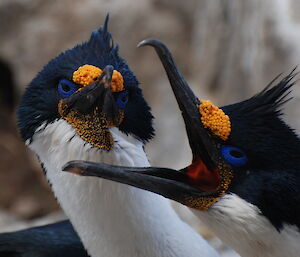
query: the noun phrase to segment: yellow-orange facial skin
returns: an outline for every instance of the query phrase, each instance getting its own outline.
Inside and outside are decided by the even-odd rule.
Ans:
[[[95,66],[86,64],[87,65],[80,66],[73,74],[73,81],[78,84],[82,85],[84,87],[94,82],[101,75],[103,71],[99,68]],[[111,90],[113,92],[119,92],[124,90],[124,81],[122,76],[121,73],[114,69],[112,77]]]
[[[208,100],[201,100],[201,105],[200,103],[199,109],[201,116],[201,121],[204,127],[210,130],[213,134],[217,136],[223,140],[227,140],[230,135],[231,131],[231,124],[229,116],[224,113],[224,111],[216,106]]]
[[[213,170],[208,170],[204,162],[200,159],[193,162],[188,168],[187,174],[192,180],[192,184],[199,188],[204,192],[214,192],[213,196],[202,196],[197,198],[193,197],[186,198],[182,203],[187,206],[193,208],[203,211],[207,210],[210,206],[219,200],[228,190],[233,178],[233,172],[231,167],[220,157],[218,161],[217,167]],[[204,127],[210,130],[211,133],[216,136],[225,141],[229,138],[231,131],[231,124],[229,116],[224,113],[225,112],[213,104],[208,100],[200,100],[199,111],[201,115],[201,121]]]
[[[110,132],[109,133],[109,128],[115,127],[120,125],[123,120],[124,116],[124,112],[120,110],[119,113],[117,122],[113,123],[106,118],[104,113],[103,113],[97,108],[90,114],[86,114],[84,115],[75,110],[67,111],[68,107],[62,98],[59,103],[58,108],[59,114],[71,125],[75,128],[76,132],[81,138],[95,147],[109,151],[113,148],[114,144],[114,140]]]
[[[110,120],[97,106],[90,114],[83,114],[76,110],[73,109],[69,110],[66,99],[60,99],[58,106],[58,111],[61,116],[71,125],[75,128],[76,132],[81,138],[95,147],[109,151],[113,148],[114,144],[114,140],[108,128],[116,127],[120,125],[124,118],[124,111],[120,109],[115,122],[110,121]],[[76,70],[73,74],[73,81],[78,84],[82,85],[76,93],[97,80],[102,73],[101,69],[95,66],[91,65],[83,65]],[[122,75],[118,71],[114,70],[112,78],[111,89],[112,92],[119,92],[124,90],[124,83]]]
[[[208,210],[210,206],[219,200],[228,190],[233,178],[233,173],[230,167],[221,160],[217,168],[212,171],[208,171],[205,165],[202,160],[198,160],[192,164],[188,168],[188,176],[196,180],[192,183],[197,184],[197,179],[201,180],[201,183],[203,183],[203,172],[208,173],[206,172],[211,172],[211,174],[205,178],[210,179],[215,183],[219,183],[217,187],[214,183],[215,189],[209,188],[215,193],[210,196],[188,197],[181,203],[187,206],[199,210],[204,211]],[[208,192],[207,190],[203,192]]]

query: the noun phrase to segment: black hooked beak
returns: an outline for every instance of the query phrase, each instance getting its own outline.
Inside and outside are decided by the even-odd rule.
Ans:
[[[131,167],[108,165],[109,164],[81,161],[70,161],[61,169],[64,171],[83,176],[89,176],[98,177],[129,185],[155,193],[159,194],[165,197],[187,205],[187,200],[192,199],[197,199],[201,197],[218,197],[218,192],[214,190],[207,192],[202,191],[194,181],[187,174],[184,169],[179,171],[166,168],[154,167]]]
[[[114,122],[117,118],[119,110],[113,96],[111,89],[112,78],[114,67],[108,64],[103,70],[102,74],[91,84],[82,88],[68,98],[62,100],[66,107],[63,112],[69,112],[70,110],[74,110],[84,115],[92,113],[97,107],[104,115],[105,113],[106,118]]]
[[[193,162],[201,158],[207,167],[211,169],[215,168],[216,162],[218,161],[218,157],[216,154],[216,148],[214,140],[204,127],[201,120],[199,109],[200,102],[193,92],[177,67],[169,50],[165,44],[159,40],[155,39],[146,39],[139,43],[137,47],[146,46],[152,46],[156,51],[164,67],[183,117],[185,124],[189,142],[193,155]]]

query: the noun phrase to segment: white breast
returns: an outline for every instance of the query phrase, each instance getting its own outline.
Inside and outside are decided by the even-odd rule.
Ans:
[[[196,215],[207,224],[212,231],[225,243],[234,249],[243,257],[298,257],[300,254],[300,235],[298,230],[295,226],[287,225],[279,232],[269,221],[266,217],[264,217],[258,208],[242,199],[238,196],[234,194],[225,194],[218,202],[211,206],[208,211],[199,211],[193,210]]]
[[[111,131],[116,142],[114,148],[109,152],[92,147],[78,136],[70,125],[63,120],[59,120],[38,131],[34,136],[33,141],[29,146],[39,157],[47,172],[46,175],[58,200],[80,236],[85,246],[92,257],[174,257],[184,256],[195,257],[208,257],[217,256],[213,249],[199,236],[195,232],[179,219],[166,199],[160,196],[128,186],[105,180],[96,178],[80,177],[75,175],[62,172],[61,167],[67,162],[73,160],[84,160],[100,162],[111,164],[133,166],[150,166],[144,152],[142,143],[130,136],[126,136],[113,127]]]

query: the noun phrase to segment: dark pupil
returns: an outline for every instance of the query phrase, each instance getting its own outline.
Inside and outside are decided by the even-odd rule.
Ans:
[[[231,150],[230,153],[230,155],[236,158],[240,158],[243,157],[243,153],[236,150]]]
[[[126,96],[122,96],[121,100],[122,102],[126,102],[127,100],[127,96],[125,95]]]
[[[64,84],[62,84],[62,87],[63,91],[68,92],[70,91],[70,87],[68,85]]]

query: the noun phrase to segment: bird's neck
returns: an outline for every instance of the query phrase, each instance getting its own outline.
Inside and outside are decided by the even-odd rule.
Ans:
[[[202,211],[192,210],[196,215],[226,244],[234,249],[243,257],[279,257],[284,256],[295,257],[299,256],[300,248],[300,234],[296,226],[286,225],[279,231],[273,226],[267,218],[263,216],[260,210],[255,206],[239,197],[237,194],[226,194],[207,211]]]
[[[141,143],[132,138],[121,136],[117,130],[112,131],[116,143],[112,151],[106,152],[92,147],[88,144],[84,144],[81,138],[74,135],[73,129],[62,120],[49,125],[39,133],[35,135],[30,146],[36,152],[46,171],[47,178],[57,198],[82,240],[86,248],[92,257],[116,257],[120,256],[129,257],[141,256],[145,257],[214,256],[214,251],[191,229],[179,219],[165,198],[142,190],[97,178],[82,177],[62,172],[61,167],[69,160],[86,160],[118,165],[137,166],[148,166],[149,164]]]

